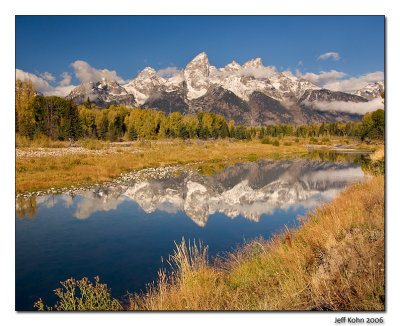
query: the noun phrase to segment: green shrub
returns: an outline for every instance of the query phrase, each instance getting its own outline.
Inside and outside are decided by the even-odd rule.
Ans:
[[[249,154],[248,156],[248,160],[251,161],[255,161],[259,159],[257,158],[259,158],[257,154]]]
[[[322,142],[330,142],[330,139],[328,138],[324,138],[323,137]]]
[[[290,142],[284,142],[284,146],[290,146],[293,144]]]
[[[299,143],[299,138],[296,138],[295,141],[297,143]]]
[[[275,146],[279,146],[280,144],[278,140],[276,140],[272,142],[272,145]]]
[[[108,289],[106,284],[99,283],[99,277],[95,276],[95,285],[85,277],[80,280],[76,280],[72,278],[60,283],[62,284],[63,288],[59,288],[54,291],[60,300],[52,307],[46,306],[46,311],[47,310],[70,311],[115,311],[122,310],[122,307],[118,300],[111,297],[110,289]],[[44,311],[45,307],[41,298],[33,305],[39,310]]]
[[[261,139],[261,143],[264,144],[271,144],[271,141],[269,137],[265,137]]]
[[[312,137],[310,138],[310,142],[312,142],[317,143],[318,141],[316,138]]]

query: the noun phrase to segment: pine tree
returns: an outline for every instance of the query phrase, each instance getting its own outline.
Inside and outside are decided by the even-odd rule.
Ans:
[[[138,136],[137,132],[133,123],[132,123],[130,127],[129,128],[128,135],[128,139],[132,141],[132,140],[136,140]]]
[[[83,104],[86,108],[90,109],[91,108],[91,104],[90,99],[88,96],[87,99],[85,103]]]
[[[264,127],[261,127],[259,135],[259,139],[260,139],[264,138],[265,134],[265,132]]]
[[[179,137],[183,139],[185,139],[189,138],[189,134],[185,126],[186,125],[182,125],[180,128],[179,133]]]
[[[103,141],[104,140],[106,139],[108,130],[108,120],[106,115],[104,115],[101,120],[100,125],[100,133],[99,131],[100,137]]]

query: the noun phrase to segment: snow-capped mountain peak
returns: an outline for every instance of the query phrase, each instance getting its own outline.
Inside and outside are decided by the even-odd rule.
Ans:
[[[150,67],[146,67],[141,71],[137,77],[124,86],[127,91],[135,96],[136,100],[136,104],[140,105],[144,104],[151,94],[158,91],[162,88],[166,81],[161,77],[157,76],[156,70]]]
[[[234,61],[230,62],[232,63],[226,65],[223,69],[225,71],[230,71],[232,72],[237,71],[241,69],[241,65]]]
[[[115,80],[108,80],[104,78],[100,81],[93,82],[83,83],[71,91],[71,93],[65,98],[71,99],[79,103],[84,103],[89,97],[89,100],[99,105],[104,106],[112,104],[115,102],[119,104],[124,104],[128,106],[135,106],[135,99],[134,95],[128,93],[126,89],[118,84]]]
[[[198,71],[201,75],[202,76],[206,77],[209,75],[209,71],[210,65],[208,58],[205,52],[202,52],[186,65],[185,72],[189,73],[194,71]]]
[[[146,67],[140,72],[137,78],[150,78],[156,76],[156,70],[150,67]]]
[[[187,93],[187,97],[189,100],[197,98],[205,94],[207,91],[209,84],[208,78],[210,73],[210,64],[207,56],[205,52],[203,52],[198,55],[190,62],[187,65],[184,71],[184,77],[187,83],[188,92]]]
[[[369,100],[372,100],[376,98],[380,98],[382,93],[384,90],[384,83],[380,81],[374,83],[372,83],[365,86],[359,90],[352,92],[352,94],[356,95],[361,96]]]
[[[242,68],[261,68],[265,66],[263,64],[261,58],[255,58],[257,59],[253,59],[243,64]]]

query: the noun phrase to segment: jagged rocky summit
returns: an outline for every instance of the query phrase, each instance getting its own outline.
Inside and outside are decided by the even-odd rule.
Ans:
[[[118,84],[116,81],[110,81],[104,79],[100,81],[94,82],[83,83],[71,91],[70,95],[67,95],[66,99],[71,99],[78,104],[82,104],[87,101],[88,97],[91,102],[96,104],[102,107],[104,107],[110,104],[124,104],[129,107],[134,107],[136,103],[134,95],[128,93],[126,89]]]
[[[212,112],[223,115],[227,120],[234,120],[236,124],[243,124],[251,126],[264,125],[274,123],[310,123],[360,121],[361,115],[340,110],[339,106],[342,104],[367,102],[379,97],[383,90],[383,82],[372,84],[351,93],[337,92],[321,88],[306,79],[295,76],[289,72],[278,72],[269,66],[264,66],[260,58],[251,60],[241,65],[234,61],[221,69],[211,65],[205,52],[196,56],[183,70],[169,78],[162,77],[152,67],[147,67],[134,79],[125,85],[120,85],[115,81],[105,80],[81,84],[66,97],[81,105],[89,98],[91,102],[103,107],[112,104],[124,104],[128,107],[143,106],[163,111],[167,114],[174,112],[179,112],[183,114],[196,114],[200,112]],[[329,110],[325,107],[329,103]]]

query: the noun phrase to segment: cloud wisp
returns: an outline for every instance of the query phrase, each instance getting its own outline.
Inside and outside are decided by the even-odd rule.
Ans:
[[[92,67],[86,62],[82,60],[77,60],[70,65],[74,68],[76,78],[80,80],[83,83],[102,81],[104,79],[117,82],[121,84],[126,82],[122,78],[117,75],[116,71],[111,71],[107,69],[100,70]]]
[[[163,78],[168,78],[172,77],[181,72],[177,67],[166,67],[168,68],[161,69],[157,71],[156,75]]]
[[[45,73],[40,74],[41,77],[46,80],[54,82],[56,79],[52,74],[48,72],[43,72]]]
[[[242,76],[251,76],[258,79],[263,78],[268,78],[272,76],[276,71],[276,67],[272,66],[264,66],[260,67],[242,67],[237,73]]]
[[[335,81],[344,77],[347,75],[346,73],[337,71],[336,70],[332,70],[328,72],[326,71],[322,71],[321,70],[319,74],[311,73],[309,72],[302,75],[297,71],[297,75],[303,78],[308,80],[317,85],[322,86],[331,81]]]
[[[358,103],[341,101],[329,102],[323,102],[325,101],[317,102],[310,102],[304,103],[311,106],[316,109],[323,111],[337,111],[344,112],[355,113],[363,115],[367,112],[371,112],[379,109],[383,109],[382,99],[378,98],[368,102],[360,102]]]
[[[72,76],[67,72],[63,72],[61,75],[62,79],[63,78],[59,83],[60,86],[66,86],[70,85]]]
[[[339,53],[335,52],[326,52],[328,53],[321,54],[318,58],[318,60],[326,60],[330,58],[331,58],[335,61],[337,61],[341,58],[340,57]]]

